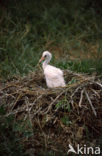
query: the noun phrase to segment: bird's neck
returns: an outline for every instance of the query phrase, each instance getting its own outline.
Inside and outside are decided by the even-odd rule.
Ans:
[[[42,66],[44,70],[47,65],[48,65],[49,61],[50,60],[45,60],[42,65]]]

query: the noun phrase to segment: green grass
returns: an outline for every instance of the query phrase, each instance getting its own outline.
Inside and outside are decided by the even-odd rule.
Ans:
[[[100,59],[95,60],[87,59],[89,60],[84,59],[83,60],[77,61],[70,61],[72,60],[66,61],[60,61],[56,63],[56,67],[57,66],[63,69],[69,69],[76,72],[85,73],[90,74],[94,73],[101,74],[102,72],[102,60]]]
[[[99,9],[100,13],[98,15],[95,5],[95,0],[89,7],[89,3],[84,1],[79,2],[78,0],[74,1],[65,1],[63,4],[62,1],[57,1],[53,3],[51,0],[47,1],[40,0],[39,3],[37,0],[33,1],[34,0],[26,1],[28,0],[20,1],[15,0],[15,1],[4,2],[5,10],[1,6],[0,13],[0,30],[1,28],[0,35],[0,76],[5,78],[10,77],[16,74],[24,75],[35,69],[42,52],[45,50],[51,50],[55,56],[57,51],[63,56],[63,60],[59,59],[53,59],[53,64],[63,69],[70,69],[79,72],[83,72],[91,74],[95,71],[98,75],[102,73],[102,41],[100,37],[102,34],[102,12],[100,6]],[[86,56],[90,54],[94,55],[94,58],[87,59],[87,58],[80,59],[80,53],[84,53]],[[68,56],[72,55],[71,54],[79,57],[79,61],[78,62],[75,56],[75,60],[71,60]],[[91,49],[92,45],[96,46],[94,50]],[[93,53],[94,51],[96,49],[96,53]]]

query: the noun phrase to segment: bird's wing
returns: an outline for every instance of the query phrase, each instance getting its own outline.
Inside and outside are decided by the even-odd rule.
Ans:
[[[60,69],[50,65],[48,65],[45,69],[44,73],[46,77],[47,76],[49,78],[54,80],[55,79],[56,79],[61,76],[62,78],[63,74],[63,73]]]

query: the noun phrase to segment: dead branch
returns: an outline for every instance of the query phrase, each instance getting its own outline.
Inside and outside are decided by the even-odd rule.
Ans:
[[[79,107],[81,107],[83,97],[84,89],[81,91],[81,95],[79,103]]]
[[[97,114],[94,107],[93,106],[93,105],[87,92],[86,91],[85,89],[85,93],[89,103],[92,109],[95,116],[97,116]]]

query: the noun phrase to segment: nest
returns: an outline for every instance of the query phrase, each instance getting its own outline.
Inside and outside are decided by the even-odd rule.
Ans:
[[[65,88],[47,89],[43,73],[36,71],[24,77],[16,77],[12,80],[10,80],[1,88],[0,93],[0,105],[5,105],[7,111],[6,116],[13,114],[15,116],[15,120],[29,121],[30,125],[33,132],[33,136],[29,139],[33,140],[33,144],[35,151],[39,150],[41,148],[45,147],[54,151],[58,151],[60,146],[66,152],[68,148],[69,143],[76,146],[78,143],[83,144],[89,143],[89,141],[87,137],[87,133],[92,134],[97,137],[101,135],[102,129],[102,83],[101,79],[97,76],[89,76],[87,75],[74,73],[68,70],[67,69],[64,73],[67,85]],[[30,140],[27,141],[23,140],[27,147],[32,143]],[[95,137],[92,137],[90,142],[95,142]]]

